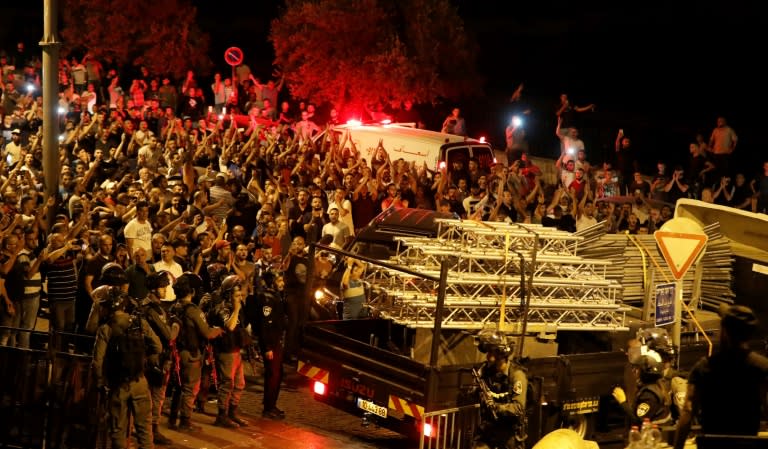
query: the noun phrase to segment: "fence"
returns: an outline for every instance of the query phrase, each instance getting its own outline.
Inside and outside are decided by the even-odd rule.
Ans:
[[[420,440],[419,449],[467,449],[472,448],[474,433],[480,422],[479,404],[475,404],[466,406],[434,412],[426,414]]]
[[[106,415],[92,381],[91,354],[77,354],[73,349],[92,347],[94,337],[64,333],[46,333],[17,329],[10,330],[21,332],[31,332],[31,349],[25,349],[0,346],[0,424],[0,448],[50,448],[89,449],[106,446],[106,439],[98,430],[106,428],[98,421]]]

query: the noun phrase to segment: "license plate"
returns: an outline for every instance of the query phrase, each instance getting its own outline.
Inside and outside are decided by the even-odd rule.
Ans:
[[[380,417],[385,418],[387,417],[387,408],[374,404],[373,402],[358,398],[357,403],[358,408],[374,414]]]
[[[600,397],[590,397],[579,400],[565,401],[561,409],[568,414],[585,414],[597,412],[599,408]]]

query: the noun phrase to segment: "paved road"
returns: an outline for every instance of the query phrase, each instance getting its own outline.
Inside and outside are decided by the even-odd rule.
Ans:
[[[211,426],[215,418],[216,406],[214,402],[206,405],[206,414],[195,414],[192,421],[204,427],[202,432],[190,433],[175,432],[168,429],[165,420],[161,420],[161,431],[175,442],[173,449],[227,449],[236,448],[257,449],[369,449],[390,448],[406,449],[417,448],[418,444],[390,431],[373,426],[363,427],[359,418],[337,410],[313,399],[307,383],[296,384],[300,377],[289,372],[288,381],[296,387],[287,387],[282,390],[277,406],[286,412],[286,420],[274,421],[261,417],[262,386],[257,383],[261,373],[251,376],[250,369],[246,369],[249,384],[240,406],[243,416],[251,425],[245,428],[230,430]]]

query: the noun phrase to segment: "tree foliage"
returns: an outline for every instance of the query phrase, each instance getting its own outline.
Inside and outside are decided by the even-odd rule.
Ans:
[[[209,37],[196,26],[196,10],[188,0],[63,0],[61,33],[64,46],[64,54],[73,50],[80,50],[89,52],[98,59],[110,59],[119,65],[146,66],[152,73],[167,74],[180,77],[190,68],[205,74],[212,66],[208,53]]]
[[[285,9],[272,23],[270,37],[275,53],[275,64],[282,69],[292,94],[297,97],[357,107],[366,104],[410,99],[419,102],[430,102],[440,98],[455,98],[476,93],[480,84],[476,72],[474,50],[464,31],[463,22],[448,0],[287,0]]]

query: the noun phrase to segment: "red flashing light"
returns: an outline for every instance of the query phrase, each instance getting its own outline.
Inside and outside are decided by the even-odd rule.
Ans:
[[[444,161],[440,161],[439,164],[439,169],[442,170],[446,168],[446,162]]]
[[[347,121],[347,125],[354,126],[361,126],[362,124],[361,120],[351,119]]]
[[[479,139],[479,140],[481,143],[485,143],[486,142],[486,138],[483,136],[482,135]]]
[[[429,438],[433,437],[433,427],[430,423],[424,422],[423,425],[423,434],[424,436]]]
[[[315,381],[313,386],[313,390],[315,394],[322,396],[326,395],[326,385],[323,383],[319,381]]]
[[[389,119],[385,119],[381,121],[381,123],[387,125],[385,124],[390,124],[393,122]]]

